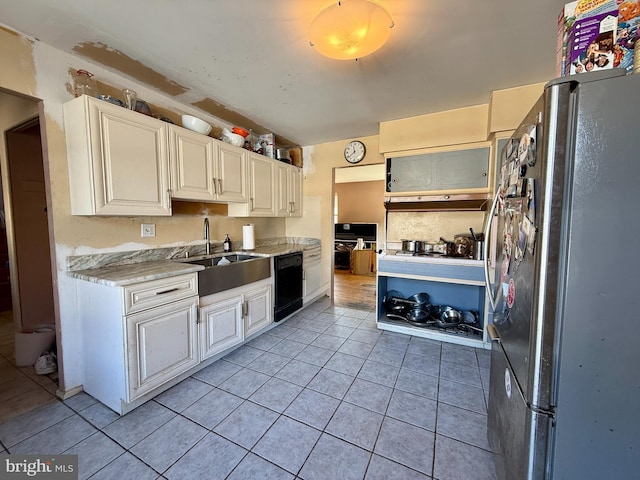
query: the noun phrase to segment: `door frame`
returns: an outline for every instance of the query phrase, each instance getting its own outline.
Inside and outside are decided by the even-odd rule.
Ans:
[[[20,307],[20,293],[17,280],[19,273],[19,265],[17,264],[14,222],[14,208],[11,197],[9,154],[6,143],[7,132],[19,132],[33,126],[37,122],[40,127],[40,144],[42,151],[42,165],[44,181],[46,212],[49,241],[49,254],[50,260],[49,271],[51,276],[53,293],[53,310],[52,315],[55,326],[58,367],[59,385],[64,385],[60,336],[60,318],[59,301],[57,287],[57,263],[55,249],[55,237],[53,231],[53,214],[51,188],[46,130],[46,122],[42,100],[10,90],[0,89],[0,96],[13,96],[33,103],[37,106],[36,113],[25,120],[19,121],[14,125],[7,127],[1,132],[4,138],[4,147],[0,153],[0,179],[2,186],[9,260],[9,268],[11,279],[12,303],[15,331],[19,332],[22,327]]]

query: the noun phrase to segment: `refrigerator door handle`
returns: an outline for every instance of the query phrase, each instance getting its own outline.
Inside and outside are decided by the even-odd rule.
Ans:
[[[493,222],[493,219],[500,194],[499,189],[495,195],[492,205],[487,218],[487,222],[484,230],[485,232],[484,253],[484,266],[485,284],[492,310],[495,311],[496,305],[496,300],[494,297],[489,276],[489,246],[491,237],[490,232],[491,226]]]

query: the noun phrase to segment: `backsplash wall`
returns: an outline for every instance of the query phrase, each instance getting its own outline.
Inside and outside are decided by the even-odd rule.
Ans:
[[[404,239],[437,242],[440,237],[453,241],[454,234],[469,233],[469,227],[473,228],[476,233],[482,232],[484,228],[485,212],[389,212],[387,217],[386,242],[399,242]]]

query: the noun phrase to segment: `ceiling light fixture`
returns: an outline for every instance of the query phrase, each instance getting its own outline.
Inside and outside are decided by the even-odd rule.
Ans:
[[[330,58],[341,60],[349,60],[361,58],[376,51],[384,45],[390,36],[390,30],[394,25],[392,18],[383,6],[373,0],[340,0],[321,11],[312,22],[310,28],[310,44],[321,54]]]

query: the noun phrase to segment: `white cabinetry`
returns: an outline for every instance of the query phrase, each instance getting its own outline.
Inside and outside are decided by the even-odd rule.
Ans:
[[[170,379],[198,364],[196,321],[197,315],[197,299],[187,299],[172,304],[166,305],[125,317],[127,342],[128,380],[128,401],[133,400],[158,387]]]
[[[169,187],[169,162],[167,140],[167,123],[88,96],[84,95],[64,104],[64,117],[70,186],[71,212],[75,215],[128,215],[151,216],[171,215],[171,205]]]
[[[172,187],[172,196],[177,199],[217,202],[247,202],[246,150],[229,145],[204,135],[173,125],[169,125],[169,141]]]
[[[241,295],[235,296],[200,307],[200,337],[201,359],[202,361],[244,341],[243,304],[243,300]]]
[[[272,299],[272,292],[271,285],[266,285],[247,292],[244,296],[245,339],[258,332],[272,323],[273,314]]]
[[[197,323],[197,273],[180,275],[121,287],[104,285],[77,279],[78,315],[82,320],[84,378],[83,387],[86,392],[120,414],[125,413],[144,401],[141,397],[148,393],[158,393],[166,383],[184,373],[199,363]]]
[[[314,248],[303,250],[303,304],[306,304],[314,300],[316,296],[320,293],[319,291],[322,284],[321,275],[321,247]]]
[[[287,216],[298,217],[302,216],[302,174],[300,168],[281,162],[277,162],[277,172],[276,179],[277,183],[276,194],[276,200],[277,216]]]
[[[275,196],[276,170],[274,160],[255,153],[250,152],[248,163],[248,181],[249,199],[248,203],[242,204],[239,203],[229,204],[228,209],[229,216],[246,217],[256,217],[260,216],[267,217],[271,217],[276,216],[276,201]]]
[[[271,278],[223,292],[202,297],[200,304],[200,320],[201,360],[211,357],[241,343],[247,338],[270,325],[273,319],[272,294]]]

